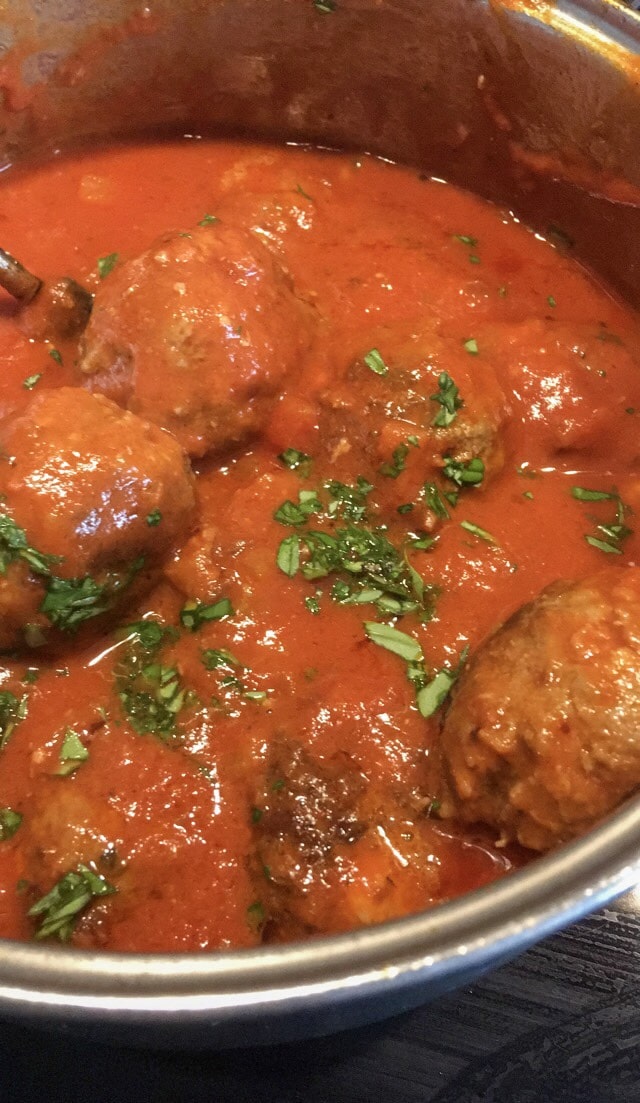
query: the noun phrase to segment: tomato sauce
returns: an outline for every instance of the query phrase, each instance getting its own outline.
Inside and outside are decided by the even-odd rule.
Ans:
[[[47,935],[35,905],[71,871],[86,867],[110,890],[90,892],[69,923],[50,932],[78,946],[141,951],[217,950],[334,932],[405,915],[493,880],[529,859],[524,850],[500,847],[487,828],[467,829],[439,818],[432,767],[442,705],[419,696],[443,670],[445,691],[469,650],[552,580],[585,577],[607,561],[636,562],[639,534],[632,530],[606,552],[601,530],[619,501],[629,530],[639,501],[640,342],[637,321],[569,257],[519,224],[517,218],[454,188],[371,158],[186,139],[180,142],[110,148],[9,172],[1,185],[2,244],[44,278],[67,274],[100,294],[99,257],[133,258],[168,228],[184,232],[214,219],[253,231],[279,259],[315,320],[314,341],[276,400],[261,434],[227,453],[195,461],[199,523],[165,564],[163,580],[112,628],[51,658],[33,652],[4,658],[0,689],[22,703],[0,751],[0,806],[23,817],[0,845],[0,936],[13,939]],[[16,308],[7,296],[0,304],[0,414],[6,423],[46,389],[79,384],[76,344],[29,341],[16,326]],[[343,534],[349,526],[378,538],[373,558],[392,547],[397,594],[350,567],[306,578],[301,568],[319,552],[304,542],[307,533]],[[126,626],[143,620],[174,629],[143,660],[164,670],[175,710],[162,731],[143,731],[133,709],[135,644]],[[188,608],[210,609],[223,601],[221,615],[189,623]],[[571,493],[575,485],[613,495],[590,503]],[[82,743],[76,758],[60,754],[70,730]]]

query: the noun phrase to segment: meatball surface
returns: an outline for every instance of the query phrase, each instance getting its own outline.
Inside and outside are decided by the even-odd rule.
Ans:
[[[540,852],[583,834],[640,785],[640,568],[612,566],[581,582],[555,584],[545,589],[535,601],[524,607],[481,646],[460,677],[440,735],[445,782],[441,815],[495,826],[504,841],[514,840]]]
[[[92,316],[82,341],[80,365],[88,387],[171,431],[190,455],[198,457],[239,444],[258,431],[266,420],[285,377],[299,362],[309,344],[310,309],[295,296],[284,268],[253,235],[216,222],[185,233],[167,233],[139,257],[117,266],[96,294]]]
[[[180,537],[189,535],[195,503],[192,475],[181,447],[170,434],[124,410],[101,396],[93,396],[79,388],[63,388],[34,397],[22,415],[0,428],[0,564],[0,648],[50,642],[52,625],[74,632],[78,625],[110,609],[134,580],[138,587]]]

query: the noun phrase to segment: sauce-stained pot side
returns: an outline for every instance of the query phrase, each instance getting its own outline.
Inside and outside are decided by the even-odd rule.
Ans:
[[[522,32],[538,45],[558,36],[558,10],[463,4],[464,25],[484,63],[471,84],[461,71],[456,125],[439,127],[440,149],[424,122],[406,147],[407,125],[362,127],[370,149],[422,161],[422,169],[394,169],[361,154],[337,155],[197,140],[116,147],[13,170],[3,182],[8,247],[47,279],[63,271],[96,291],[93,315],[80,342],[27,341],[10,309],[3,316],[8,368],[1,387],[7,460],[3,600],[10,626],[3,695],[3,834],[3,935],[70,942],[84,949],[182,951],[270,945],[392,920],[481,885],[529,859],[518,843],[541,850],[565,842],[607,813],[637,785],[632,757],[617,767],[626,734],[619,712],[633,706],[634,632],[619,633],[634,599],[638,331],[635,316],[583,274],[570,254],[598,255],[598,220],[630,231],[637,216],[632,166],[594,141],[582,150],[550,119],[542,147],[521,104],[501,105],[500,62]],[[556,622],[535,613],[539,592],[560,578],[603,598],[595,638],[568,641],[576,656],[591,648],[609,692],[610,743],[593,743],[599,797],[576,814],[563,803],[558,735],[584,736],[565,715],[542,747],[524,739],[516,756],[494,740],[465,756],[481,785],[488,747],[503,761],[498,814],[481,807],[456,759],[487,647],[512,668],[507,635],[482,642],[524,603],[534,602],[518,646],[540,650],[552,682],[570,676],[582,723],[594,710],[566,651],[570,600],[558,597]],[[83,37],[46,82],[15,49],[3,70],[8,143],[17,154],[27,135],[41,155],[44,135],[63,138],[78,79],[90,94],[73,108],[76,137],[104,136],[104,60],[124,43],[166,34],[171,12],[159,9]],[[272,5],[301,42],[312,33],[320,62],[335,32],[323,29],[334,16],[372,49],[395,8],[373,12],[348,3],[298,14],[290,4]],[[158,467],[153,449],[102,471],[100,435],[124,416],[141,439],[172,430]],[[523,214],[544,232],[536,237],[509,214],[427,178],[436,165],[460,181],[501,200],[513,181]],[[623,294],[633,283],[635,236],[625,233],[623,261],[602,256],[601,270]],[[539,798],[522,805],[521,772],[532,749],[548,767]],[[157,74],[127,128],[141,130],[164,77]],[[630,85],[614,76],[624,50],[617,44],[603,69],[621,103]],[[290,94],[280,132],[291,137],[306,115]],[[172,119],[188,118],[187,84],[173,83]],[[47,495],[70,494],[75,512],[46,511]],[[228,4],[206,11],[228,35]],[[65,525],[77,528],[73,556],[61,551]],[[548,716],[544,690],[526,718]],[[517,827],[524,806],[542,832]],[[591,48],[584,34],[569,43],[577,57]],[[214,93],[203,109],[212,122],[220,106]],[[254,64],[256,103],[266,77]]]

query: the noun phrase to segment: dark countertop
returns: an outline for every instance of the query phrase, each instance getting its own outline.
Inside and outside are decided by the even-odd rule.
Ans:
[[[631,1103],[640,1102],[640,892],[627,894],[617,904],[546,941],[476,983],[427,1007],[380,1025],[317,1041],[267,1049],[221,1053],[181,1053],[126,1050],[83,1041],[69,1034],[53,1035],[4,1024],[0,1037],[0,1103],[234,1103]]]

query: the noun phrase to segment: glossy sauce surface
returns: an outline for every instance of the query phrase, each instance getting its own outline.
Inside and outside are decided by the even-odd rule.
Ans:
[[[0,936],[29,939],[37,929],[29,908],[81,862],[116,889],[81,911],[68,935],[74,944],[124,950],[214,950],[337,931],[410,913],[485,883],[528,859],[525,852],[497,847],[490,833],[439,820],[429,754],[437,742],[440,710],[421,716],[407,658],[376,643],[372,622],[396,627],[421,648],[418,689],[445,668],[454,676],[463,655],[550,581],[588,576],[609,560],[636,562],[639,536],[631,530],[610,553],[584,538],[612,520],[613,503],[623,501],[629,531],[638,501],[639,338],[636,320],[565,255],[503,213],[453,188],[373,160],[308,151],[188,141],[96,152],[7,175],[2,184],[2,242],[42,276],[69,275],[99,290],[98,257],[133,258],[168,228],[187,234],[209,217],[257,234],[289,273],[297,296],[313,315],[314,335],[257,436],[221,455],[195,461],[198,521],[165,564],[164,578],[122,623],[150,620],[175,627],[152,658],[177,676],[182,695],[173,726],[157,733],[138,731],[125,702],[133,645],[123,626],[52,659],[6,658],[1,689],[24,701],[23,715],[3,743],[0,762],[0,805],[23,816],[18,830],[0,845]],[[404,591],[421,600],[403,615],[363,598],[348,570],[305,579],[286,551],[307,555],[306,532],[333,534],[349,526],[379,534],[397,551]],[[45,389],[80,384],[76,346],[29,341],[19,332],[9,299],[2,302],[0,412],[7,422]],[[448,426],[438,421],[443,372],[456,384],[461,402]],[[194,627],[181,613],[189,601],[209,608],[226,598],[228,613]],[[447,456],[463,467],[482,457],[482,479],[460,485],[444,472]],[[61,774],[61,746],[72,729],[89,755]],[[314,507],[295,525],[274,517],[285,502]],[[587,503],[571,494],[574,486],[608,492],[613,498]]]

